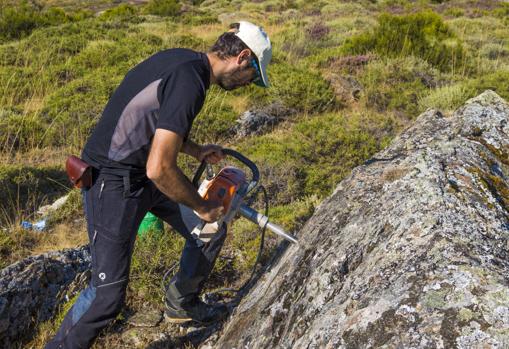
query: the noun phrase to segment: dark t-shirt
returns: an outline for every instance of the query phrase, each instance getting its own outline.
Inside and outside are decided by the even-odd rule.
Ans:
[[[88,163],[97,168],[101,167],[140,170],[145,168],[152,139],[157,128],[170,130],[187,139],[194,119],[202,108],[210,81],[210,65],[206,54],[186,49],[169,49],[155,54],[139,64],[129,71],[115,91],[106,106],[101,117],[86,144],[81,157]]]

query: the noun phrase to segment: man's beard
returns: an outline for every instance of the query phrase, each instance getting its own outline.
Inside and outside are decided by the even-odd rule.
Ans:
[[[235,71],[234,72],[226,73],[220,77],[218,77],[218,81],[217,82],[219,86],[225,90],[229,91],[248,84],[248,80],[247,82],[244,77],[242,80],[242,76],[245,70],[249,69],[249,67],[246,67],[246,68]]]

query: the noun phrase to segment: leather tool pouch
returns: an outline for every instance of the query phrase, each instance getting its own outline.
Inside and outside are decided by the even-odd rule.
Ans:
[[[92,166],[91,166],[79,158],[73,155],[72,155],[67,158],[66,163],[66,171],[69,179],[76,188],[88,188],[92,186]]]

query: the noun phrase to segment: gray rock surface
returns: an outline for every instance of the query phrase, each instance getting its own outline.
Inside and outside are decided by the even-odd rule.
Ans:
[[[236,125],[232,127],[232,134],[236,137],[245,137],[251,135],[259,135],[269,131],[287,117],[295,114],[295,110],[289,109],[278,103],[273,103],[260,109],[249,110],[243,113],[236,121]]]
[[[509,105],[493,92],[488,91],[468,102],[451,117],[445,118],[437,111],[429,110],[423,114],[387,148],[353,171],[319,207],[298,235],[301,246],[291,245],[281,254],[243,300],[226,325],[218,341],[204,343],[204,347],[229,348],[508,348],[509,342]]]
[[[70,249],[27,258],[0,270],[0,347],[5,349],[17,347],[16,343],[29,333],[38,322],[47,320],[51,318],[57,306],[79,291],[88,283],[90,263],[91,258],[87,246],[77,249]]]
[[[127,319],[127,323],[135,327],[156,327],[160,323],[163,318],[163,314],[161,310],[149,309],[145,309],[135,314]]]

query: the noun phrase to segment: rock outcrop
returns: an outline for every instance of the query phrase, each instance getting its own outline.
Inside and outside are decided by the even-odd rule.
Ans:
[[[437,111],[429,110],[422,115],[386,149],[353,171],[319,207],[298,235],[301,247],[292,245],[282,252],[237,308],[217,341],[205,343],[204,347],[235,348],[508,348],[509,341],[509,105],[493,92],[488,91],[468,102],[451,117],[445,117]]]
[[[5,349],[17,347],[14,343],[22,339],[33,329],[38,322],[50,319],[53,315],[58,305],[63,302],[66,296],[71,296],[81,290],[88,282],[91,257],[87,246],[77,249],[70,249],[57,252],[52,252],[25,259],[0,270],[0,347]]]

